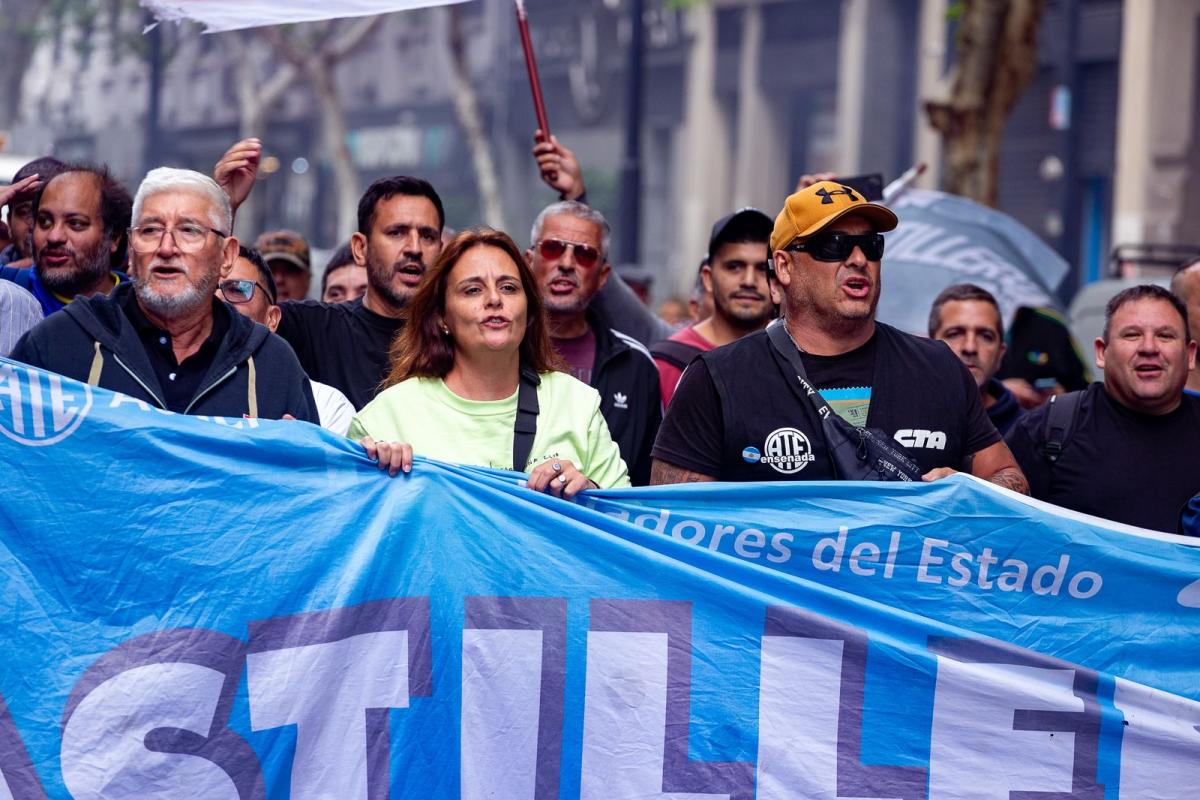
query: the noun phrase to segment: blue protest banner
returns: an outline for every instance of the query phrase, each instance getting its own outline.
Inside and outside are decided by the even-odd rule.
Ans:
[[[0,665],[0,798],[429,798],[737,800],[795,798],[1190,798],[1200,780],[1200,554],[1187,539],[1129,529],[1062,512],[960,476],[929,485],[831,483],[686,486],[592,492],[575,504],[531,492],[513,475],[418,460],[411,475],[388,479],[355,444],[303,423],[183,417],[15,363],[0,361],[0,445],[7,487],[0,499],[3,659]]]

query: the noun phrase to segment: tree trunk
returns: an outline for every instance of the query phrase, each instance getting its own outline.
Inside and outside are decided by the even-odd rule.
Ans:
[[[225,39],[236,52],[229,52],[230,58],[234,60],[239,117],[239,140],[251,137],[265,138],[268,116],[298,76],[296,68],[289,62],[283,61],[267,81],[260,80],[253,53],[263,47],[264,40],[252,31],[229,36]],[[245,236],[262,230],[262,197],[253,190],[237,212],[236,229]]]
[[[335,179],[335,215],[340,236],[357,228],[358,177],[348,145],[348,131],[336,84],[336,70],[339,63],[358,49],[364,41],[380,27],[385,17],[362,17],[318,29],[320,35],[315,43],[304,44],[278,29],[266,29],[266,38],[277,54],[299,71],[310,85],[317,103],[323,145],[331,160]]]
[[[1034,78],[1037,66],[1037,30],[1044,7],[1044,0],[964,0],[949,101],[928,100],[925,105],[932,126],[942,134],[945,160],[943,184],[947,191],[971,198],[993,207],[997,204],[1000,149],[1006,120],[1014,105]]]
[[[348,130],[334,80],[334,66],[322,60],[315,61],[307,72],[317,100],[323,148],[330,158],[334,174],[337,230],[343,233],[356,230],[359,190],[357,173],[348,144]]]
[[[487,225],[498,230],[503,230],[505,225],[497,172],[484,126],[477,93],[471,81],[467,65],[460,7],[456,5],[442,12],[448,15],[447,25],[452,71],[452,92],[457,118],[465,136],[472,159],[480,201],[482,219]]]
[[[43,0],[0,0],[0,50],[4,55],[5,69],[0,72],[0,127],[8,127],[18,120],[22,96],[22,83],[37,43],[37,20],[49,4]]]

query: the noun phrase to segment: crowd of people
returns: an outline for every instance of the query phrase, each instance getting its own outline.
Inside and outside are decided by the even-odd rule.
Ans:
[[[505,232],[473,227],[452,235],[436,188],[416,176],[390,176],[373,181],[359,200],[356,229],[321,274],[320,300],[310,300],[312,256],[304,237],[289,231],[266,231],[248,248],[233,235],[234,217],[254,185],[263,145],[256,138],[237,142],[218,162],[212,175],[162,166],[149,172],[132,195],[106,168],[41,158],[25,166],[1,194],[12,242],[0,255],[0,354],[179,413],[296,420],[350,436],[390,475],[411,471],[414,456],[526,473],[528,488],[570,498],[583,489],[706,481],[853,480],[934,481],[959,471],[1076,511],[1161,531],[1200,534],[1200,375],[1195,366],[1200,317],[1200,261],[1179,269],[1170,289],[1146,284],[1113,296],[1093,350],[1104,381],[1088,385],[1084,374],[1044,386],[1020,376],[998,379],[1007,348],[1021,347],[1005,331],[1003,311],[989,291],[967,283],[948,287],[934,301],[925,338],[876,321],[887,232],[899,223],[892,210],[828,176],[806,176],[774,216],[744,208],[716,220],[696,280],[692,323],[673,331],[651,317],[610,267],[611,225],[588,201],[577,158],[561,142],[537,134],[533,153],[544,180],[560,197],[537,215],[524,248]]]

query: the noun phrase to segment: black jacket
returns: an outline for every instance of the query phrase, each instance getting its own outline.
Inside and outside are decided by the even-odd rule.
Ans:
[[[610,327],[600,315],[588,311],[588,323],[597,342],[591,385],[601,394],[601,412],[628,468],[631,481],[634,485],[648,485],[650,476],[651,452],[662,418],[662,409],[657,368],[648,350],[638,341]]]
[[[29,331],[18,343],[10,358],[165,408],[162,389],[136,330],[123,310],[124,302],[132,302],[133,284],[121,284],[110,295],[79,298]],[[288,413],[301,420],[318,423],[316,407],[308,380],[288,344],[262,326],[215,301],[214,312],[228,315],[228,329],[206,374],[185,413],[237,418],[247,415],[275,420]]]

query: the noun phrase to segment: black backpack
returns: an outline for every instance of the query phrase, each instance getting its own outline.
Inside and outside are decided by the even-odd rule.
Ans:
[[[680,369],[685,369],[696,356],[704,352],[699,348],[686,343],[667,339],[659,342],[650,347],[650,352],[655,358],[659,358]]]
[[[1050,397],[1043,429],[1043,455],[1053,464],[1058,460],[1074,431],[1077,414],[1084,392],[1079,390]]]

